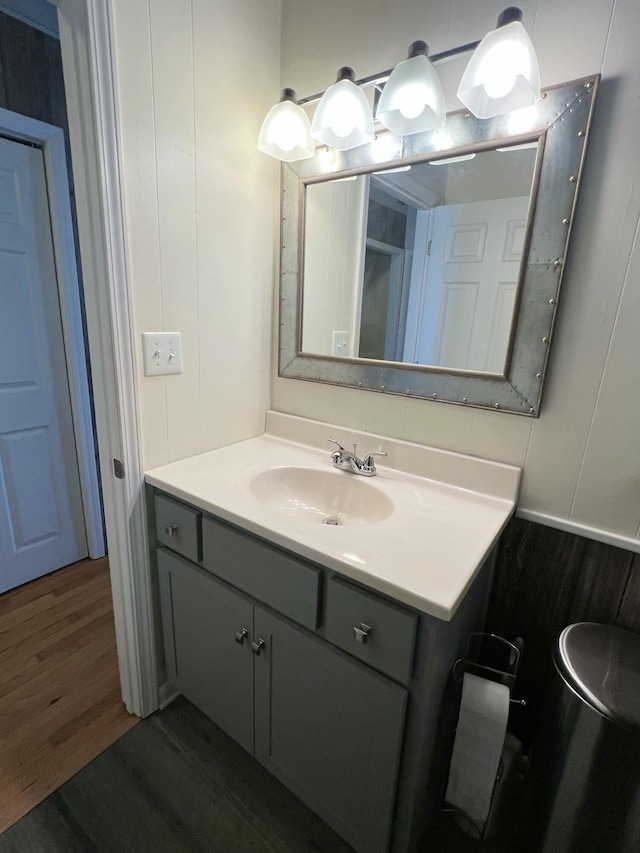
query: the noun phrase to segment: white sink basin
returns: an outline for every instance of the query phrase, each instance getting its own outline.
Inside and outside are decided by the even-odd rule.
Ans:
[[[394,504],[385,494],[368,481],[348,473],[337,471],[327,471],[304,467],[285,466],[262,471],[251,479],[250,488],[253,495],[272,508],[304,521],[317,524],[358,526],[375,524],[390,516],[394,509]]]
[[[220,519],[390,597],[440,619],[451,619],[514,510],[521,472],[518,468],[386,437],[348,432],[339,427],[270,411],[267,418],[267,431],[261,436],[166,465],[146,474],[149,484]],[[388,454],[376,477],[369,479],[333,468],[327,438],[334,436],[345,445],[358,441],[364,449],[383,448]],[[339,526],[329,529],[328,524],[335,520]]]

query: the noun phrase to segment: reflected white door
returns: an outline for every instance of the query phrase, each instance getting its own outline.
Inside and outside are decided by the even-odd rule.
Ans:
[[[43,159],[41,150],[0,138],[0,592],[16,586],[87,556],[87,548],[65,358]]]
[[[503,373],[510,332],[526,226],[528,197],[506,199],[442,206],[432,211],[431,246],[422,301],[417,357],[418,363],[498,373]]]

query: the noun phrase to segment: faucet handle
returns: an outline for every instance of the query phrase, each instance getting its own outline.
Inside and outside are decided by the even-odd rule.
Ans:
[[[340,442],[332,438],[327,438],[327,441],[336,444],[341,452],[344,452],[345,448],[340,444]]]
[[[375,462],[374,460],[376,456],[386,457],[388,455],[386,451],[377,451],[369,453],[364,459],[363,464],[364,466],[373,470],[375,470]]]

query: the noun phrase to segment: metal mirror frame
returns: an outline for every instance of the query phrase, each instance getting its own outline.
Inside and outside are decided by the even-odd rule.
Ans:
[[[464,111],[449,114],[444,128],[399,139],[385,131],[371,144],[344,152],[320,148],[314,158],[282,165],[279,363],[280,376],[520,414],[538,418],[558,300],[599,79],[598,75],[547,88],[536,105],[495,119],[481,120]],[[375,360],[319,355],[301,352],[306,186],[327,180],[498,147],[535,141],[539,143],[527,228],[505,371],[502,375]]]

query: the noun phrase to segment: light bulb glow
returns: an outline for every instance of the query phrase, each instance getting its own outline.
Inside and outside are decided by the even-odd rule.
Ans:
[[[268,142],[274,144],[283,151],[292,151],[296,145],[303,145],[305,137],[304,128],[300,119],[295,115],[290,112],[283,111],[276,116],[269,129],[268,136]]]
[[[409,119],[418,117],[430,100],[430,90],[426,85],[418,83],[414,83],[402,87],[398,91],[394,100],[394,105],[404,117]]]
[[[328,105],[325,118],[326,123],[336,135],[343,138],[346,137],[353,131],[357,124],[358,105],[348,92],[342,91],[337,93]]]
[[[520,45],[510,40],[495,45],[483,58],[478,70],[479,77],[483,80],[484,90],[489,97],[497,99],[505,96],[515,87],[517,76],[527,76],[529,72],[529,63],[527,54]]]

